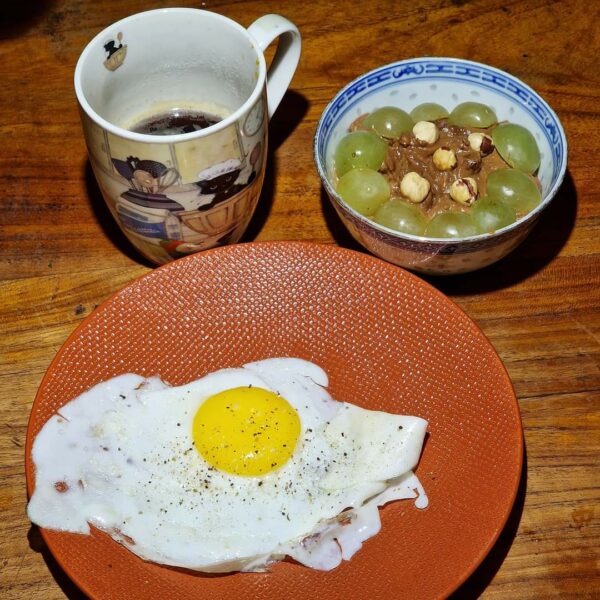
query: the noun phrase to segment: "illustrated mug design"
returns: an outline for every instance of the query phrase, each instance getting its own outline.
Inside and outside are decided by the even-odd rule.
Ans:
[[[288,87],[300,59],[300,33],[290,21],[278,15],[264,15],[247,29],[216,13],[194,9],[164,9],[139,13],[116,23],[96,36],[83,51],[75,70],[75,85],[90,162],[107,205],[128,239],[149,259],[158,265],[192,252],[240,240],[258,202],[264,177],[268,142],[268,122]],[[210,117],[209,126],[182,133],[159,135],[133,131],[135,124],[176,109],[183,112],[189,111]],[[263,52],[278,36],[282,37],[268,73]]]
[[[107,56],[103,64],[108,70],[113,71],[123,64],[127,50],[127,45],[122,44],[123,35],[121,31],[117,35],[117,42],[110,40],[104,44],[104,48],[107,53]]]

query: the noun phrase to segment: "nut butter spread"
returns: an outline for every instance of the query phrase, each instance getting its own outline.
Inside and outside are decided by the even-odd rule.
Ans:
[[[389,145],[383,165],[379,170],[388,180],[391,190],[391,197],[403,198],[411,200],[401,188],[401,183],[407,174],[416,173],[429,182],[429,191],[423,200],[413,200],[429,218],[441,213],[451,211],[469,212],[472,201],[477,197],[486,196],[486,181],[489,174],[495,170],[508,167],[491,143],[488,137],[491,129],[468,128],[451,125],[444,118],[434,122],[437,129],[438,137],[434,142],[417,139],[414,133],[406,133],[395,139],[389,141]],[[467,194],[463,200],[457,200],[460,196],[455,194],[453,199],[453,183],[455,188],[457,183],[464,183],[464,187],[472,192],[472,200]],[[367,117],[366,113],[354,121],[350,127],[351,131],[362,129],[362,121]],[[479,135],[480,148],[474,150],[479,144],[474,143],[469,136],[475,133],[485,134],[483,144]]]

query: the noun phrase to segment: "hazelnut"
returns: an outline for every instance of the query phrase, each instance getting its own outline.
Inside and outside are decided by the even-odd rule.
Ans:
[[[419,121],[413,127],[412,131],[416,139],[420,141],[428,144],[432,144],[436,142],[439,138],[439,134],[438,129],[434,123],[427,121]]]
[[[478,191],[478,187],[476,181],[472,178],[466,177],[455,180],[450,187],[449,193],[453,200],[462,204],[471,205],[477,197]]]
[[[476,132],[468,135],[468,139],[469,145],[473,150],[478,151],[484,156],[488,155],[493,151],[494,145],[491,137],[487,135],[482,133]]]
[[[456,165],[457,162],[456,157],[453,151],[449,149],[441,147],[435,150],[432,159],[434,164],[437,169],[442,171],[449,170],[453,169]]]
[[[428,180],[413,171],[406,174],[402,179],[400,183],[400,191],[403,196],[412,203],[421,203],[427,196],[430,189],[430,184]]]
[[[465,163],[468,170],[474,173],[476,173],[480,172],[482,165],[482,159],[480,158],[476,160],[470,159],[466,159]]]

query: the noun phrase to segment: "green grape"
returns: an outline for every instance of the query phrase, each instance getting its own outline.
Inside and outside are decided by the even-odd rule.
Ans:
[[[535,182],[526,174],[519,170],[506,168],[507,169],[499,169],[489,174],[486,185],[487,195],[490,198],[497,199],[513,209],[516,213],[521,215],[529,212],[535,208],[541,201],[541,194]]]
[[[511,123],[505,123],[497,126],[492,132],[492,137],[495,147],[502,158],[512,167],[528,173],[533,173],[539,168],[541,159],[539,149],[533,135],[525,128],[519,125]]]
[[[425,236],[432,238],[461,238],[476,235],[479,233],[475,224],[472,218],[469,214],[458,212],[441,213],[432,218],[425,230]]]
[[[334,158],[336,174],[340,177],[352,169],[359,168],[366,168],[376,170],[380,167],[384,160],[387,150],[387,143],[374,133],[366,131],[356,131],[348,134],[341,139],[336,149]]]
[[[423,236],[427,223],[427,219],[420,209],[400,200],[393,199],[380,205],[373,216],[372,220],[381,225],[400,232],[418,236]]]
[[[470,213],[473,220],[480,233],[492,233],[502,228],[515,222],[516,218],[516,214],[513,208],[496,199],[484,197],[477,200]]]
[[[442,105],[435,103],[424,103],[414,107],[410,113],[411,118],[416,122],[423,121],[433,121],[450,116],[448,112]]]
[[[388,182],[383,175],[374,170],[365,168],[357,168],[349,171],[338,180],[337,192],[349,206],[364,216],[369,216],[373,214],[382,203],[389,199],[390,195],[390,187]]]
[[[414,123],[410,116],[404,111],[395,107],[386,106],[374,111],[362,122],[362,126],[368,129],[372,129],[382,137],[390,139],[400,137],[403,133],[407,133],[412,130]]]
[[[497,122],[497,117],[493,109],[481,103],[473,102],[465,102],[456,106],[450,114],[449,121],[450,124],[462,127],[472,127],[485,128],[489,127]]]

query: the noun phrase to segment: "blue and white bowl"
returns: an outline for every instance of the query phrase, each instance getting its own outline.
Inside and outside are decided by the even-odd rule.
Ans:
[[[538,94],[514,76],[483,64],[454,58],[416,58],[396,62],[376,69],[360,76],[342,89],[327,106],[319,121],[314,141],[314,157],[321,180],[336,211],[354,238],[375,255],[395,264],[420,272],[432,274],[452,274],[472,271],[487,266],[508,254],[528,235],[542,212],[549,204],[561,185],[567,166],[567,143],[563,128],[556,114]],[[492,106],[500,121],[505,120],[525,126],[536,138],[541,154],[541,164],[538,174],[542,188],[542,201],[534,210],[518,221],[493,233],[455,239],[427,238],[401,233],[374,223],[348,206],[336,192],[332,184],[334,151],[339,141],[348,131],[349,125],[360,115],[383,106],[394,105],[407,111],[424,102],[436,102],[450,111],[458,104],[467,101],[476,101]]]

